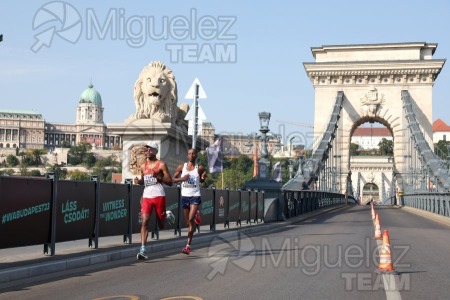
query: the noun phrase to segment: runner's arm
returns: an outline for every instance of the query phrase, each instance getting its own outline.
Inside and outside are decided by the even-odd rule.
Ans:
[[[200,165],[198,168],[199,178],[200,176],[200,181],[202,184],[205,180],[207,176],[206,170],[205,170],[203,166]]]
[[[169,171],[166,164],[163,162],[161,162],[160,167],[160,171],[161,171],[163,175],[161,179],[162,183],[166,184],[167,186],[171,186],[173,185],[173,181]]]

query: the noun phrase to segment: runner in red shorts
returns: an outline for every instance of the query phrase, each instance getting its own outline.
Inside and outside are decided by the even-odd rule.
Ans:
[[[164,228],[164,223],[167,215],[173,216],[171,212],[166,213],[165,192],[162,183],[172,187],[172,179],[166,164],[161,160],[157,160],[156,155],[158,152],[158,145],[154,142],[149,142],[145,147],[146,160],[144,164],[141,165],[141,179],[135,178],[134,181],[135,184],[140,184],[145,186],[143,193],[141,204],[141,215],[142,219],[141,232],[141,247],[139,252],[137,255],[137,259],[145,260],[149,259],[146,253],[146,244],[148,236],[148,222],[153,208],[155,208],[158,224],[160,229]],[[172,223],[172,219],[167,219],[169,223]]]

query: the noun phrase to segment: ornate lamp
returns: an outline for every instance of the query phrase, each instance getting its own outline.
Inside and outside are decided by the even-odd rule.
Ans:
[[[261,128],[260,131],[263,130],[267,130],[266,133],[269,131],[269,125],[271,114],[272,113],[266,112],[259,112],[258,115],[260,120],[260,124]]]

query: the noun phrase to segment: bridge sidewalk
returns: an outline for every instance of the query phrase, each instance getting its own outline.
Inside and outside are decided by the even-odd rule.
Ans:
[[[20,281],[27,280],[54,273],[92,266],[98,264],[128,259],[136,256],[140,245],[140,235],[135,233],[132,237],[132,244],[123,244],[123,236],[118,236],[99,238],[98,249],[88,247],[88,240],[78,240],[56,244],[55,255],[51,256],[43,254],[43,245],[32,246],[16,248],[0,249],[0,290],[18,285]],[[238,239],[238,232],[249,234],[275,230],[290,224],[302,221],[330,211],[345,207],[348,205],[338,205],[322,209],[291,218],[286,221],[270,223],[253,223],[247,224],[243,223],[240,228],[236,223],[230,224],[230,228],[223,228],[223,225],[217,225],[215,231],[210,231],[209,225],[200,227],[200,232],[195,234],[193,245],[195,247],[207,246],[218,235],[229,240]],[[183,229],[180,236],[174,234],[173,230],[160,231],[158,240],[152,240],[149,234],[147,248],[151,254],[160,253],[164,251],[168,252],[181,251],[186,242],[187,230]]]

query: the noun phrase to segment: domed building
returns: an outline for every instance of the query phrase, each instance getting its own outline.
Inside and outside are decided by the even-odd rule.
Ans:
[[[103,111],[101,95],[94,89],[91,83],[86,90],[82,92],[80,96],[79,103],[77,111],[77,123],[85,121],[90,122],[103,122]]]
[[[90,84],[81,94],[79,98],[76,113],[76,120],[75,124],[59,123],[53,123],[45,122],[45,129],[44,148],[62,147],[64,144],[73,146],[83,142],[91,144],[94,148],[105,149],[120,148],[122,143],[119,135],[111,135],[108,131],[107,127],[103,120],[103,113],[104,109],[102,105],[102,98],[99,92]]]
[[[91,83],[86,90],[81,93],[77,109],[76,120],[76,140],[80,142],[86,142],[96,147],[103,147],[104,135],[106,131],[106,126],[103,122],[103,111],[101,95],[94,89]]]

